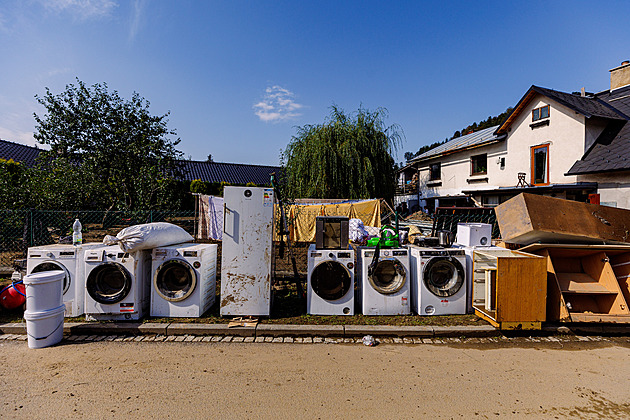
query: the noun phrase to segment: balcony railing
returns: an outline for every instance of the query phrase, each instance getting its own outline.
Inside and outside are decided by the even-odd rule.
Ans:
[[[408,183],[410,184],[401,185],[403,186],[399,185],[396,188],[396,195],[406,195],[417,194],[418,190],[418,184],[416,183]]]

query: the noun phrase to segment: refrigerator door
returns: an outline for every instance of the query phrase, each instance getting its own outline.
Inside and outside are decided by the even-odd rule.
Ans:
[[[220,315],[225,316],[269,316],[271,308],[271,284],[273,209],[274,197],[272,189],[256,187],[224,187],[224,225],[222,245],[221,292]]]

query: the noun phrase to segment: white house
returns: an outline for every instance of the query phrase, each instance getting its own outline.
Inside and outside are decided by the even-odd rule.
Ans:
[[[406,166],[398,172],[400,186],[407,186],[407,192],[398,196],[398,201],[405,200],[430,210],[438,206],[469,205],[495,206],[521,192],[535,193],[581,201],[601,201],[601,204],[630,208],[630,93],[630,63],[626,62],[611,71],[611,89],[597,94],[561,92],[536,86],[531,86],[504,122],[500,125],[459,137],[410,160]],[[415,194],[408,193],[412,185],[417,185]],[[415,174],[416,183],[408,183]]]

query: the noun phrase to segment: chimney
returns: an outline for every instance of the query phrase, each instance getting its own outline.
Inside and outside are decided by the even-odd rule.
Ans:
[[[611,91],[616,89],[630,85],[630,61],[627,60],[622,62],[620,66],[610,70],[611,76]]]

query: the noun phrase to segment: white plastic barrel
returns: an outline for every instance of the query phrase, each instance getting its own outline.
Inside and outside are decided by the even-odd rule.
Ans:
[[[33,313],[54,309],[63,304],[63,280],[65,276],[65,272],[61,270],[54,270],[29,274],[22,279],[25,287],[26,301],[26,311]]]
[[[46,347],[54,345],[61,341],[63,337],[63,328],[65,304],[50,310],[35,312],[24,311],[24,317],[26,325],[28,347],[33,349]]]

